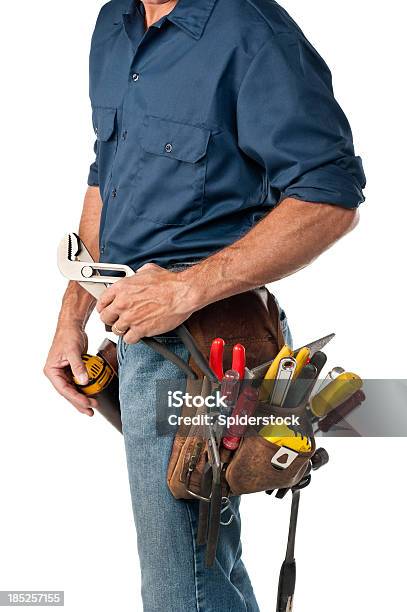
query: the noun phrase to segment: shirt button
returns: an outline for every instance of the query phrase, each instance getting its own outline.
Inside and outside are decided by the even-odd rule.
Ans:
[[[171,143],[167,143],[165,146],[165,150],[167,153],[171,153],[173,150],[173,145]]]
[[[112,191],[112,197],[115,198],[116,198],[117,194],[117,190],[115,187]]]
[[[140,74],[138,73],[134,73],[132,76],[132,80],[135,82],[137,82],[139,80],[140,76]]]
[[[127,131],[126,129],[122,134],[122,140],[126,140],[128,132]]]

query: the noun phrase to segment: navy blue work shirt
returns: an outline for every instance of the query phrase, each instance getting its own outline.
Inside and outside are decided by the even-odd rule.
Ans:
[[[236,241],[284,198],[291,197],[307,201],[356,208],[363,200],[364,174],[360,158],[355,157],[350,127],[333,94],[329,69],[286,12],[272,0],[180,0],[173,11],[145,31],[144,6],[137,0],[113,0],[102,8],[93,34],[90,58],[90,94],[97,142],[95,146],[96,158],[90,169],[88,185],[99,186],[103,201],[100,235],[101,261],[129,264],[134,269],[149,261],[166,267],[174,264],[197,261]]]

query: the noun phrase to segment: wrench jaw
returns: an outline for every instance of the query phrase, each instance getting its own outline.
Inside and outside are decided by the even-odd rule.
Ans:
[[[67,238],[68,240],[68,251],[67,256],[69,260],[74,261],[79,255],[82,249],[82,245],[80,239],[74,232],[68,234]]]
[[[107,285],[103,283],[90,282],[86,282],[86,278],[81,271],[86,265],[82,267],[80,263],[94,263],[92,257],[77,235],[74,233],[69,233],[64,236],[58,247],[57,256],[58,267],[62,275],[69,280],[73,280],[79,283],[81,287],[89,293],[97,300],[106,289]]]
[[[66,234],[60,243],[58,247],[57,255],[57,259],[58,267],[62,275],[67,278],[71,277],[72,273],[75,269],[75,259],[79,251],[79,246],[77,238],[75,234]]]

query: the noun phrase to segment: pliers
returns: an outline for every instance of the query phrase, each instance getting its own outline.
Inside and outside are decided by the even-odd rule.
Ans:
[[[207,452],[208,460],[204,470],[201,482],[198,533],[197,542],[201,545],[206,544],[205,565],[211,568],[215,559],[221,523],[223,498],[222,493],[222,486],[225,481],[224,476],[225,467],[220,459],[220,451],[222,436],[222,432],[216,421],[218,414],[212,413],[214,421],[208,426],[207,443]],[[212,344],[210,354],[210,368],[215,374],[219,382],[223,381],[225,377],[223,362],[225,343],[223,339],[217,337]],[[240,343],[233,347],[232,370],[238,373],[240,381],[245,378],[245,349]]]
[[[219,381],[222,381],[224,377],[224,370],[223,366],[225,342],[222,338],[217,338],[212,343],[210,353],[210,359],[209,363],[212,370],[217,376]],[[245,376],[245,348],[240,344],[236,344],[233,349],[232,356],[232,370],[238,372],[240,380],[243,380]]]
[[[128,266],[119,264],[101,263],[95,262],[84,244],[77,234],[71,233],[65,236],[59,245],[57,254],[58,266],[63,276],[72,281],[76,281],[87,291],[97,299],[101,296],[108,287],[122,278],[132,276],[136,273]],[[193,337],[185,326],[181,325],[173,331],[184,344],[197,365],[212,382],[216,382],[217,378],[197,346]],[[188,378],[196,380],[198,377],[188,364],[181,359],[155,338],[141,338],[142,342],[184,371]]]

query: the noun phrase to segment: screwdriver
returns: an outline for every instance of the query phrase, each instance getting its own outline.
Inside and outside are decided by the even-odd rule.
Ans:
[[[327,361],[327,357],[325,353],[321,351],[317,351],[313,356],[310,361],[310,363],[314,365],[317,369],[318,374],[318,378]]]
[[[223,379],[221,383],[221,396],[226,398],[225,402],[228,407],[228,413],[236,403],[238,397],[239,391],[240,376],[238,372],[232,369],[226,372]]]
[[[231,416],[237,421],[230,426],[227,432],[227,436],[223,440],[223,446],[228,450],[233,451],[237,449],[242,438],[246,430],[248,425],[240,422],[244,417],[250,418],[254,413],[257,407],[258,395],[257,390],[250,386],[245,386],[242,391]]]
[[[362,390],[359,390],[349,398],[342,404],[333,410],[324,418],[319,422],[319,426],[315,433],[321,432],[326,433],[359,406],[366,400],[366,396]]]
[[[317,368],[312,362],[304,366],[298,378],[292,385],[288,393],[284,403],[284,407],[295,408],[301,405],[308,400],[318,376],[318,372]]]
[[[293,353],[292,349],[286,344],[280,351],[270,366],[265,376],[260,388],[259,395],[259,401],[267,401],[271,393],[274,383],[275,378],[276,378],[281,360],[288,357],[292,357]]]
[[[363,385],[362,379],[358,375],[348,372],[346,372],[341,374],[318,393],[311,401],[311,410],[314,415],[320,419],[324,417],[330,412],[342,404],[353,395],[357,391],[361,389]]]
[[[310,358],[310,349],[307,347],[302,347],[298,352],[295,357],[297,364],[294,374],[293,379],[294,380],[296,379],[305,365],[309,362]]]
[[[345,373],[345,369],[341,367],[338,366],[333,368],[319,384],[314,395],[316,395],[322,391],[329,383],[336,379],[340,375],[344,373]]]

